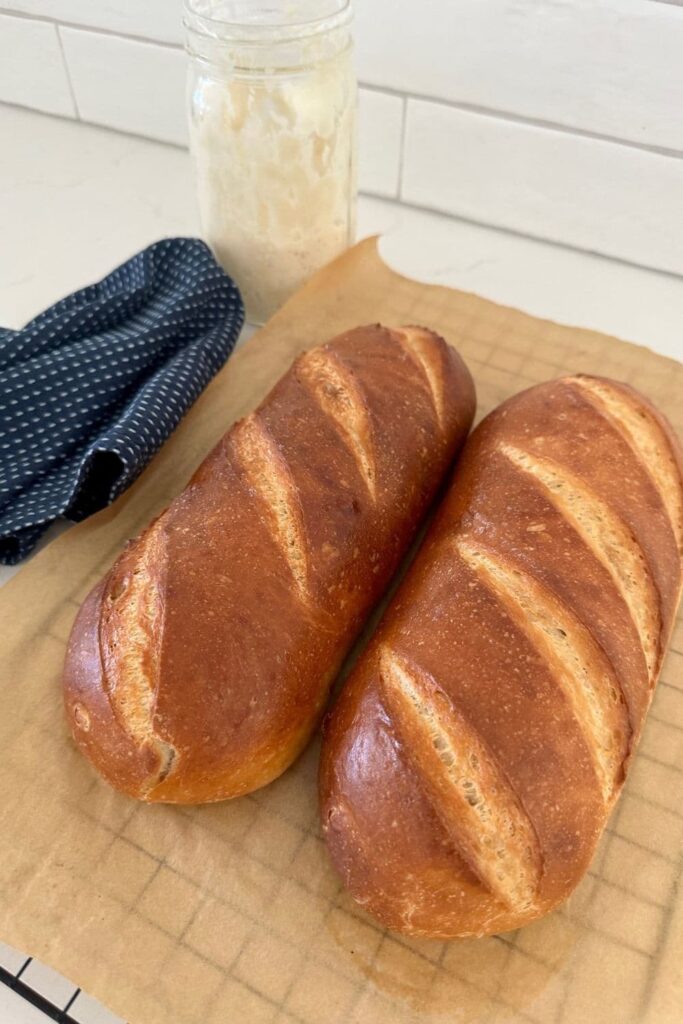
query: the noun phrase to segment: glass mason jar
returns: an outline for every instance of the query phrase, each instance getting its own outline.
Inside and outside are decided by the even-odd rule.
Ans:
[[[195,163],[203,234],[216,256],[241,289],[249,321],[263,323],[314,271],[344,251],[355,237],[357,87],[352,61],[351,0],[184,0],[187,47],[192,59],[189,74],[189,114],[191,146]]]

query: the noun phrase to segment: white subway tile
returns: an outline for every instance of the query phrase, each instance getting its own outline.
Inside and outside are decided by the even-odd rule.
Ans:
[[[393,95],[361,88],[359,94],[359,190],[389,197],[396,197],[398,189],[402,134],[404,99]]]
[[[357,61],[361,80],[379,86],[509,113],[655,146],[683,150],[683,8],[633,0],[564,0],[552,3],[535,0],[434,0],[419,4],[411,0],[356,0]]]
[[[57,21],[105,29],[126,34],[141,36],[156,40],[174,43],[181,42],[183,37],[182,18],[183,0],[2,0],[2,7],[49,18]]]
[[[22,973],[21,980],[33,990],[44,997],[60,1009],[64,1008],[77,990],[76,986],[54,970],[41,962],[34,959]]]
[[[186,57],[183,50],[70,28],[61,28],[60,32],[80,115],[84,120],[165,141],[185,145],[187,141],[185,102]]]
[[[473,113],[426,101],[408,100],[402,199],[490,225],[500,226],[679,274],[683,273],[683,159],[656,154],[641,149]]]
[[[648,145],[683,151],[683,10],[679,4],[645,3],[641,0],[564,0],[560,3],[540,3],[536,0],[490,0],[478,4],[468,0],[432,0],[427,4],[416,4],[410,0],[356,0],[356,37],[360,79],[368,84],[552,123]],[[1,7],[49,18],[172,43],[182,42],[182,0],[0,0]]]
[[[0,101],[18,104],[54,114],[73,117],[75,112],[56,27],[48,23],[0,14]]]

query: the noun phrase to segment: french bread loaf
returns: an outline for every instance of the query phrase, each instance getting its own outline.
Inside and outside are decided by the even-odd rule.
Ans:
[[[508,931],[535,919],[566,899],[586,871],[635,751],[680,597],[683,508],[680,449],[668,425],[649,402],[626,385],[582,375],[540,385],[512,398],[486,418],[469,439],[450,487],[422,547],[324,726],[320,781],[322,824],[330,854],[351,894],[388,928],[414,935],[446,938]]]
[[[334,675],[405,552],[469,428],[474,412],[473,380],[457,354],[438,336],[419,327],[391,330],[378,325],[355,329],[299,357],[256,412],[236,424],[197,470],[185,491],[127,548],[84,603],[71,632],[64,673],[65,707],[75,742],[105,778],[124,793],[149,801],[202,802],[234,797],[266,784],[285,770],[303,748],[317,722]]]

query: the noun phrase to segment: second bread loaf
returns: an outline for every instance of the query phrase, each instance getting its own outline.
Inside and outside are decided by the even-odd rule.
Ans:
[[[65,707],[75,742],[109,782],[126,793],[149,801],[202,802],[233,797],[262,786],[283,772],[305,745],[324,705],[330,683],[373,606],[386,587],[469,428],[475,407],[471,377],[457,354],[437,335],[424,329],[369,326],[353,330],[301,356],[255,412],[235,425],[199,468],[184,492],[127,548],[81,608],[70,639],[64,675]]]
[[[507,931],[538,917],[567,897],[585,873],[634,753],[671,629],[680,592],[683,499],[680,452],[668,425],[645,399],[626,386],[598,378],[578,377],[549,382],[516,396],[487,417],[470,438],[452,484],[426,540],[368,649],[359,661],[325,729],[321,771],[322,823],[332,857],[353,895],[388,927],[416,935],[449,937]]]

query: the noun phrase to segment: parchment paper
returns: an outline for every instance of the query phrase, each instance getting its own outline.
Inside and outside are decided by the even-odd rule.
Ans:
[[[681,872],[683,732],[683,629],[680,618],[636,762],[591,869],[568,906],[526,929],[496,938],[451,942],[407,940],[385,933],[342,892],[319,837],[316,806],[317,741],[285,776],[265,789],[241,800],[197,808],[145,806],[118,795],[101,782],[65,735],[59,681],[65,642],[79,602],[121,549],[183,486],[195,467],[233,420],[254,406],[300,350],[361,322],[416,323],[432,326],[457,346],[476,376],[480,417],[507,396],[531,384],[568,372],[596,372],[634,383],[682,429],[683,366],[648,351],[592,332],[555,325],[456,291],[401,279],[381,262],[371,238],[321,272],[230,360],[135,486],[112,507],[57,539],[0,591],[0,938],[50,964],[133,1024],[255,1024],[274,1021],[301,1024],[407,1024],[411,1022],[573,1022],[676,1024],[683,1014],[683,896],[676,891]]]

